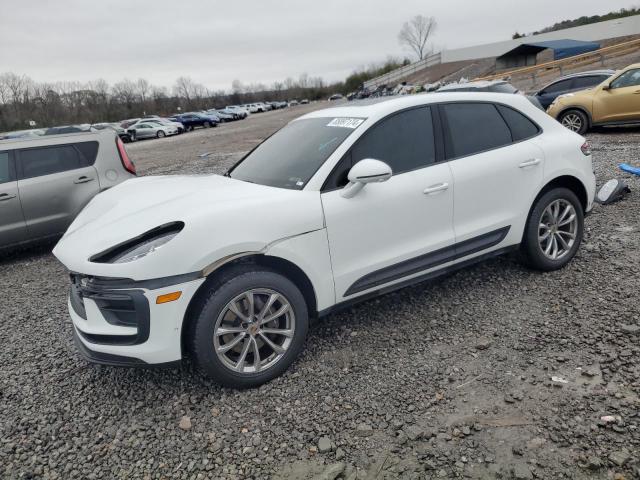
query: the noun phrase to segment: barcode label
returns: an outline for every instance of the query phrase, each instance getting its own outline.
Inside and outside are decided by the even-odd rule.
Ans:
[[[364,122],[364,119],[354,118],[348,118],[335,118],[326,125],[332,127],[338,127],[354,129]]]

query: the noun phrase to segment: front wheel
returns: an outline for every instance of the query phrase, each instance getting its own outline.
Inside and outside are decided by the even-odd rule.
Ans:
[[[532,268],[544,271],[550,271],[560,269],[570,262],[577,252],[583,237],[584,217],[582,204],[574,193],[566,188],[555,188],[543,194],[534,205],[525,228],[522,250],[526,261]]]
[[[588,119],[584,112],[577,110],[568,110],[562,114],[559,118],[560,123],[567,128],[581,135],[585,133],[588,129]]]
[[[166,135],[164,131],[161,130],[157,132],[156,137],[159,138],[164,138]]]
[[[273,271],[251,266],[233,268],[221,278],[213,282],[197,310],[189,336],[192,354],[199,368],[206,374],[220,384],[235,388],[248,388],[258,386],[282,374],[294,361],[302,350],[308,327],[308,309],[302,293],[289,279]]]

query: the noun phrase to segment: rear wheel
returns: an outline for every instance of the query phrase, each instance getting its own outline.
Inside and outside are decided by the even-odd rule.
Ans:
[[[579,134],[584,134],[588,129],[588,119],[584,112],[577,110],[568,110],[561,115],[559,119],[560,123],[567,128]]]
[[[211,285],[197,312],[190,334],[191,351],[198,366],[210,377],[222,385],[238,388],[248,388],[258,386],[282,374],[293,362],[302,350],[308,327],[308,312],[304,298],[299,289],[287,278],[275,272],[251,266],[233,268]]]
[[[556,270],[563,267],[571,261],[579,247],[583,236],[584,216],[582,205],[576,195],[570,190],[566,188],[555,188],[542,195],[536,202],[532,210],[525,229],[522,251],[528,264],[533,268],[544,271]]]
[[[166,135],[164,131],[160,130],[159,130],[156,135],[157,138],[164,138]]]

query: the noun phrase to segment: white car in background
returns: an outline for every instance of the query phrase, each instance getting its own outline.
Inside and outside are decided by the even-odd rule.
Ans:
[[[258,113],[260,110],[256,104],[246,104],[241,107],[247,110],[251,113]]]
[[[245,118],[250,115],[250,113],[248,109],[238,106],[227,106],[226,109],[237,113],[242,117],[240,118]]]
[[[144,123],[155,124],[165,126],[171,126],[176,128],[178,133],[184,133],[184,126],[182,123],[169,120],[165,118],[157,117],[148,118],[142,119],[137,122],[129,127],[128,129],[135,128],[137,124]]]
[[[582,240],[585,213],[593,207],[595,180],[588,143],[518,95],[485,93],[445,93],[380,99],[377,103],[355,104],[316,111],[296,119],[262,143],[224,175],[143,177],[125,182],[95,197],[68,229],[53,253],[73,273],[69,308],[78,347],[93,362],[121,365],[162,364],[191,356],[206,374],[225,386],[255,387],[283,373],[303,349],[310,317],[323,316],[337,309],[517,249],[532,268],[547,271],[563,268],[574,256]]]
[[[158,123],[154,123],[150,121],[141,121],[132,125],[125,130],[129,133],[132,141],[134,141],[149,138],[163,138],[167,136],[178,134],[178,127],[173,125],[165,125]]]

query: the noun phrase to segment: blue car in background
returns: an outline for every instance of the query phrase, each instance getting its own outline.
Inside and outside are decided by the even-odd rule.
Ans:
[[[183,124],[185,128],[185,131],[190,131],[197,127],[201,127],[205,128],[216,127],[220,120],[216,115],[191,112],[188,113],[180,114],[170,117],[169,120],[179,122]]]
[[[614,74],[616,70],[594,70],[570,74],[559,78],[548,84],[533,95],[540,103],[542,107],[546,110],[557,97],[564,94],[591,88],[603,82]]]

